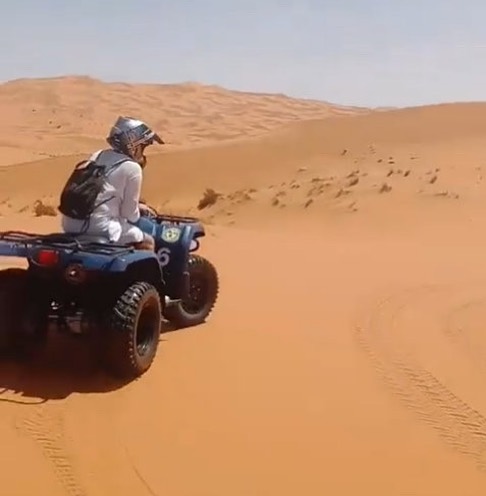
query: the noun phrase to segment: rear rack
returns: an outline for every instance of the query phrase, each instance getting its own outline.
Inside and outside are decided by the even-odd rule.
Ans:
[[[61,249],[70,250],[73,252],[85,252],[104,255],[119,255],[135,251],[135,247],[110,243],[98,243],[91,241],[81,241],[77,239],[75,235],[64,233],[45,234],[29,233],[21,231],[4,231],[0,233],[0,242],[15,243],[21,244],[27,247],[41,247],[46,246],[55,247]]]

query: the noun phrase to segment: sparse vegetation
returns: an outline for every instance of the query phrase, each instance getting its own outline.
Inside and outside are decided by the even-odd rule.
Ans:
[[[249,191],[241,190],[239,190],[229,195],[227,195],[227,199],[228,199],[236,203],[240,203],[252,200],[252,196],[251,196]]]
[[[51,205],[47,204],[46,204],[41,200],[36,200],[33,207],[35,216],[39,217],[44,216],[57,216],[57,211],[55,207]]]
[[[379,192],[382,193],[386,193],[391,191],[392,189],[392,187],[386,183],[383,183],[381,187],[380,188]]]
[[[336,198],[338,198],[342,196],[347,195],[351,193],[351,191],[341,188],[336,192],[335,197]]]
[[[198,210],[202,210],[206,208],[216,204],[221,195],[214,190],[210,188],[209,188],[205,190],[205,191],[197,206]]]

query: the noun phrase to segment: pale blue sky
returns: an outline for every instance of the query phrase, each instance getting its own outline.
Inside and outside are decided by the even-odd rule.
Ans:
[[[91,75],[107,81],[152,82],[158,83],[196,81],[244,90],[274,92],[341,103],[371,106],[400,106],[449,101],[486,100],[486,0],[133,0],[3,0],[0,13],[0,81],[26,77],[40,77],[73,74]]]

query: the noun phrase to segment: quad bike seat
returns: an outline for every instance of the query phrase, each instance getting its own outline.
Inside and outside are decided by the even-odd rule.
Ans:
[[[106,244],[110,244],[110,240],[107,238],[102,236],[89,234],[74,234],[76,235],[71,235],[72,238],[77,241],[81,243]]]
[[[112,242],[106,237],[98,235],[88,234],[72,234],[70,238],[82,244],[95,244],[110,245],[126,247],[131,247],[134,245],[130,243]]]
[[[107,245],[112,244],[120,246],[120,243],[113,243],[107,238],[103,236],[90,234],[67,233],[61,232],[63,233],[54,233],[48,234],[43,236],[43,239],[48,242],[63,243],[78,242],[82,244],[100,244]],[[127,245],[123,244],[123,246],[131,246]]]

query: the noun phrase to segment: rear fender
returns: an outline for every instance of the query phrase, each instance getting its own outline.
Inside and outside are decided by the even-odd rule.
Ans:
[[[162,271],[159,263],[156,257],[155,256],[143,259],[134,262],[127,266],[126,272],[126,276],[131,282],[140,281],[144,281],[154,285],[163,295],[164,291],[164,284]]]
[[[21,244],[14,242],[0,241],[0,256],[11,257],[27,257],[29,253],[29,248],[23,244]]]
[[[128,250],[118,253],[102,253],[98,252],[94,253],[86,251],[74,251],[60,248],[62,249],[57,249],[59,256],[59,261],[57,265],[52,267],[52,269],[61,269],[66,267],[71,264],[78,264],[88,271],[97,271],[118,273],[122,273],[128,270],[130,266],[143,262],[153,262],[158,266],[156,254],[145,250]],[[37,255],[40,250],[56,250],[56,247],[43,247],[31,250],[27,255],[30,264],[37,265],[36,259]]]

